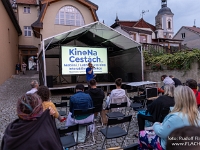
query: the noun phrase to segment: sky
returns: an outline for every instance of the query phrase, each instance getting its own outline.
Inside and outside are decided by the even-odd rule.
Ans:
[[[155,17],[160,9],[161,7],[161,0],[89,0],[99,6],[97,13],[99,20],[101,23],[104,19],[104,23],[109,26],[113,24],[115,22],[116,14],[118,15],[119,20],[137,21],[138,20],[142,17],[142,10],[147,11],[144,16],[143,15],[144,20],[153,25],[155,25]],[[174,21],[174,34],[183,26],[193,26],[194,24],[194,20],[196,20],[196,26],[200,28],[200,0],[167,0],[167,5],[171,10],[174,15],[173,19]]]

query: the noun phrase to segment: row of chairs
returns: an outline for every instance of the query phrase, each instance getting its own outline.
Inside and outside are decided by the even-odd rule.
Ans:
[[[106,127],[101,129],[100,131],[104,137],[102,147],[103,148],[105,144],[105,148],[106,147],[105,143],[107,139],[111,139],[115,138],[124,137],[122,141],[121,146],[122,147],[129,130],[131,119],[132,121],[132,115],[127,115],[129,116],[124,116],[113,118],[108,118],[108,122]],[[78,145],[78,136],[79,126],[86,126],[90,125],[94,123],[94,121],[91,122],[86,124],[79,124],[67,127],[60,127],[58,130],[62,144],[64,149],[76,146]],[[74,113],[75,117],[80,115],[87,114],[94,114],[94,108],[83,111],[84,110],[74,110]],[[116,125],[125,123],[128,122],[128,125],[127,130],[126,130],[121,127]],[[74,132],[76,131],[76,139],[74,139],[74,136],[68,133]],[[93,144],[95,144],[94,135],[93,136]]]

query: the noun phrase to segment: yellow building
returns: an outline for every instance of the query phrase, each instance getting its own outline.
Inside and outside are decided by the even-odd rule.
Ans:
[[[5,18],[0,23],[1,27],[0,32],[2,36],[0,38],[0,46],[3,47],[0,51],[4,54],[0,56],[1,57],[0,62],[2,66],[6,66],[6,69],[1,67],[0,70],[0,84],[2,83],[14,73],[15,69],[15,64],[18,62],[22,63],[24,60],[28,65],[28,61],[31,56],[36,57],[41,43],[42,39],[82,26],[99,20],[96,13],[98,6],[88,0],[1,0],[0,7],[0,14],[1,18]]]
[[[96,13],[98,6],[87,0],[30,0],[16,0],[15,9],[16,14],[18,21],[23,33],[19,38],[19,52],[20,62],[24,61],[27,62],[30,56],[36,56],[41,43],[42,39],[73,29],[93,22],[98,20]]]
[[[1,20],[0,27],[1,25],[0,32],[0,55],[0,84],[1,84],[15,73],[15,66],[18,61],[18,41],[19,37],[22,33],[22,32],[19,26],[14,13],[11,6],[10,2],[7,0],[1,0],[0,3],[0,16]]]

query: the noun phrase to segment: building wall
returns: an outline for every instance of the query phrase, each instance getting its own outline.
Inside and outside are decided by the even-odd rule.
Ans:
[[[32,45],[38,47],[38,44],[40,44],[40,38],[35,38],[32,31],[32,36],[30,37],[25,36],[24,33],[24,26],[31,26],[31,24],[37,20],[38,16],[38,7],[33,5],[18,5],[18,9],[17,13],[18,17],[18,21],[22,31],[22,35],[19,38],[19,45]],[[30,13],[24,13],[24,7],[30,7]]]
[[[148,69],[145,69],[145,80],[148,81],[152,81],[159,82],[158,86],[161,87],[163,83],[161,81],[161,76],[164,75],[173,75],[174,77],[179,79],[183,83],[185,83],[187,79],[193,79],[197,81],[198,82],[200,75],[200,73],[199,64],[195,62],[191,65],[191,69],[185,72],[184,70],[167,70],[165,69],[161,71],[156,71]]]
[[[4,7],[2,3],[2,1],[0,1],[0,15],[1,21],[0,34],[1,32],[0,41],[0,63],[1,64],[0,71],[0,84],[1,84],[15,73],[15,65],[18,61],[18,34],[13,24]]]
[[[91,11],[85,6],[80,3],[77,2],[73,0],[69,0],[67,1],[61,0],[63,1],[58,1],[49,5],[46,12],[43,22],[43,29],[41,31],[42,36],[43,34],[43,39],[50,37],[57,34],[71,30],[77,28],[76,26],[72,26],[60,25],[55,24],[55,21],[56,15],[58,12],[63,6],[70,5],[74,7],[80,11],[81,12],[85,22],[85,25],[90,23],[94,22],[94,20],[92,16]]]
[[[195,33],[186,29],[183,27],[176,35],[175,37],[174,35],[174,39],[178,39],[183,40],[182,42],[183,46],[185,43],[187,47],[192,48],[196,48],[200,49],[200,34]],[[182,37],[182,33],[185,33],[185,38],[183,39]]]

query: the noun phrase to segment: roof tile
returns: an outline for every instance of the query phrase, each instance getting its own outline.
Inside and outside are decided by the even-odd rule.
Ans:
[[[26,4],[33,5],[37,5],[37,4],[36,0],[16,0],[16,3],[19,4]]]
[[[200,28],[198,27],[189,27],[185,26],[185,28],[187,28],[195,32],[200,33]]]

